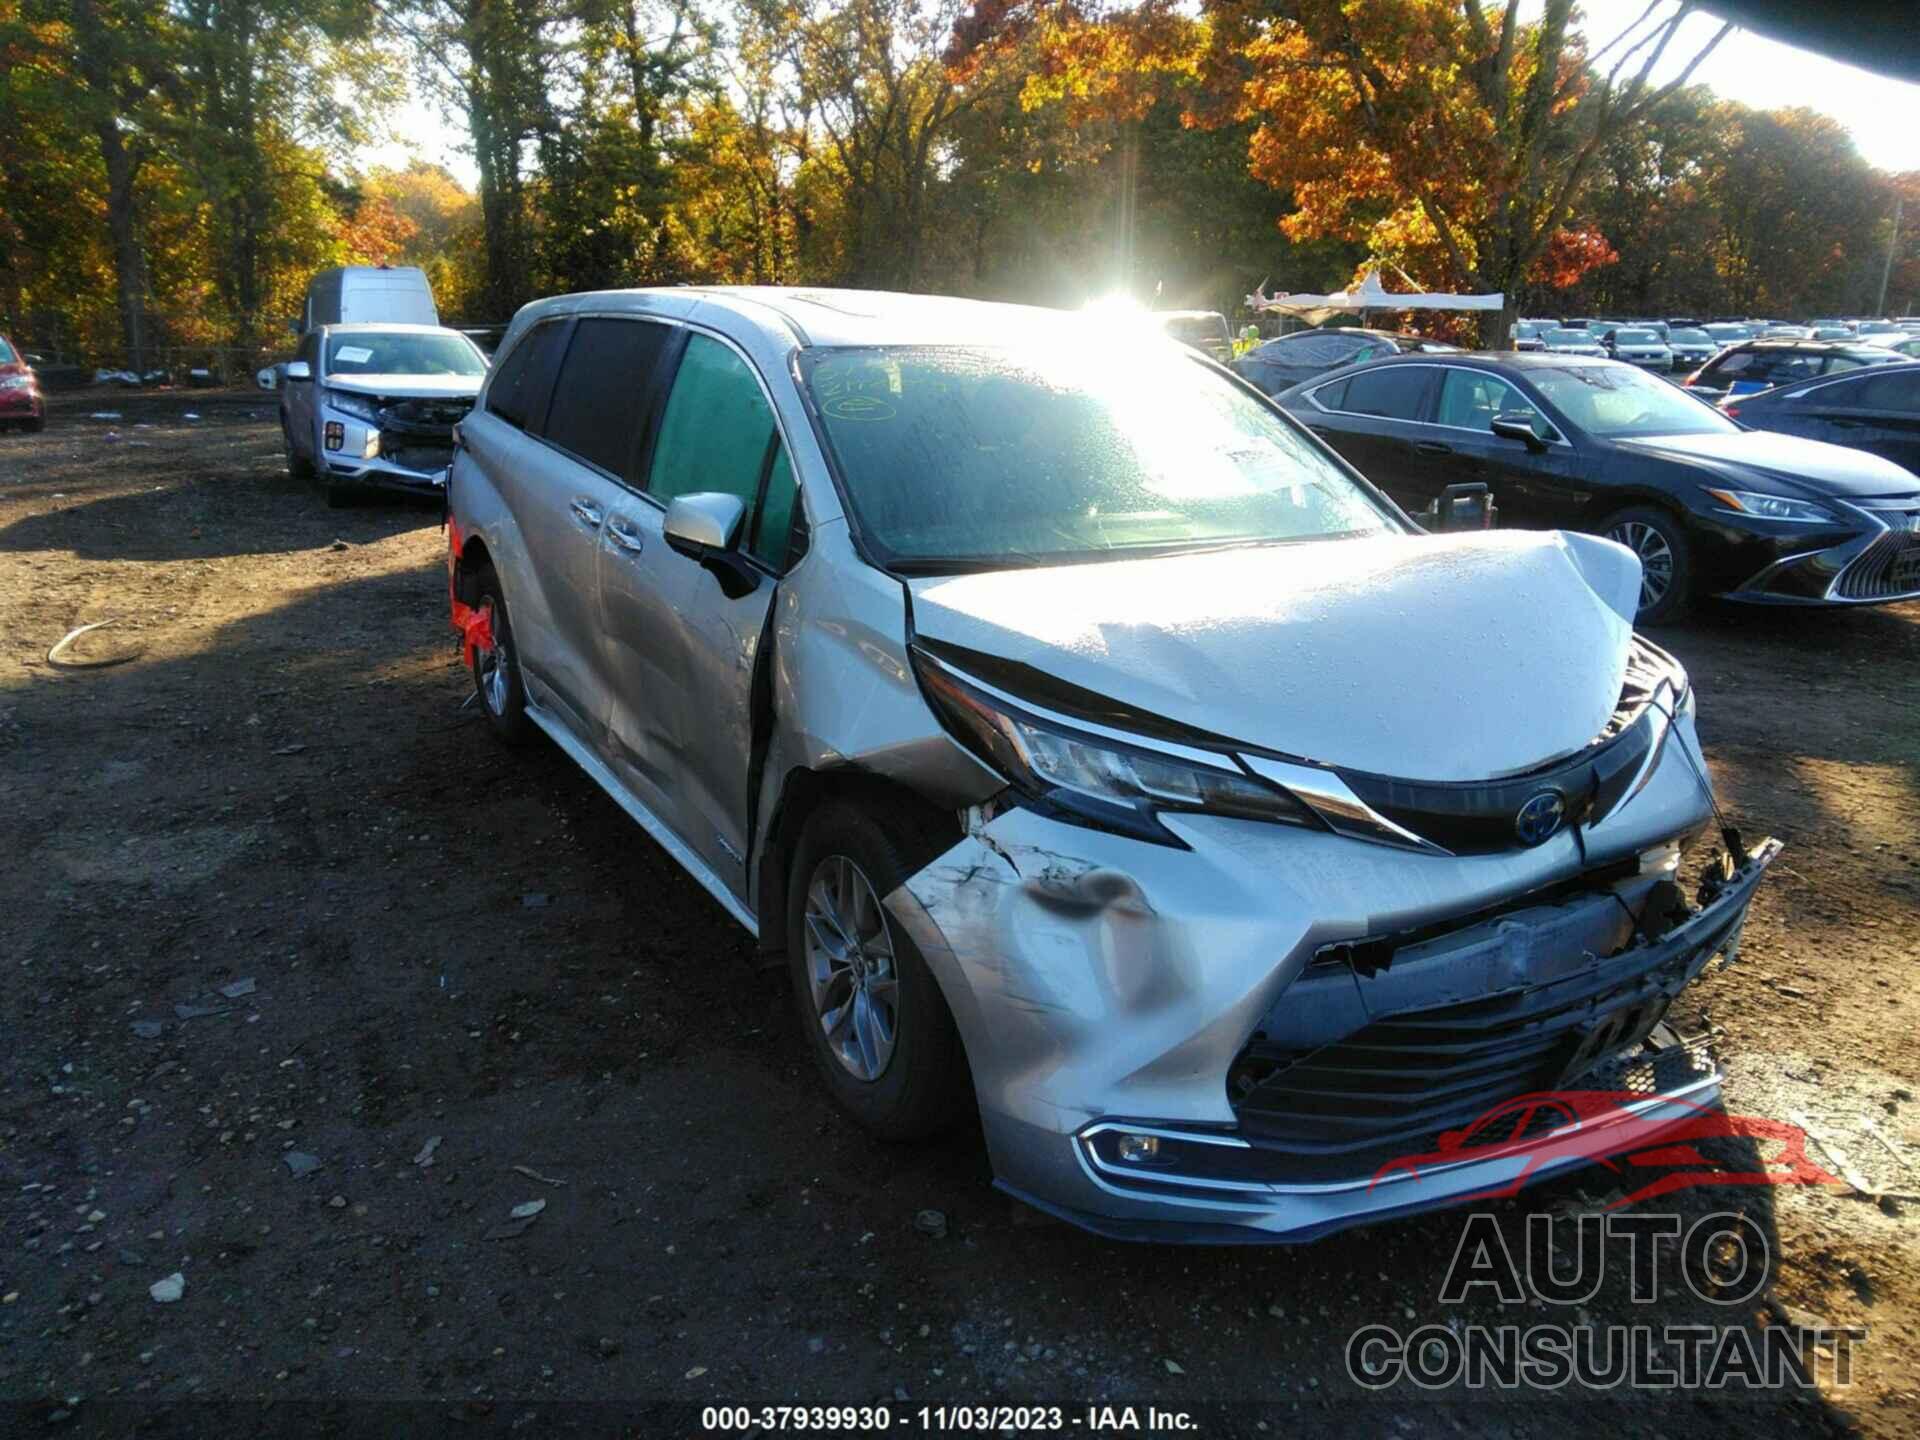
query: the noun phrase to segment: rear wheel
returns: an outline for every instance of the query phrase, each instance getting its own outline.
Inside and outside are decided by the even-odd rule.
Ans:
[[[507,744],[520,744],[528,738],[533,728],[526,712],[526,696],[511,624],[496,573],[489,567],[478,571],[476,608],[490,612],[491,647],[474,650],[472,665],[473,680],[480,704],[494,733]]]
[[[881,902],[909,872],[900,843],[876,817],[847,801],[830,801],[809,817],[795,851],[788,892],[788,956],[794,1002],[811,1052],[830,1092],[864,1129],[884,1140],[914,1140],[938,1134],[963,1115],[968,1094],[964,1050],[938,984],[909,936],[897,926]]]
[[[1694,578],[1691,543],[1681,522],[1667,511],[1651,506],[1626,509],[1607,520],[1604,536],[1633,550],[1641,562],[1642,572],[1637,622],[1645,624],[1671,623],[1683,618],[1691,603]]]

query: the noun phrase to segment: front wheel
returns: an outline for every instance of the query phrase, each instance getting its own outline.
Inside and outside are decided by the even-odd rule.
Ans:
[[[1625,510],[1607,520],[1604,536],[1633,550],[1640,560],[1642,569],[1637,624],[1673,623],[1683,618],[1691,603],[1694,579],[1691,542],[1681,521],[1663,509],[1647,506]]]
[[[287,468],[290,477],[296,480],[310,480],[314,475],[314,468],[311,461],[300,456],[295,445],[291,429],[283,413],[281,420]]]
[[[887,1141],[922,1139],[948,1128],[963,1114],[968,1093],[964,1050],[939,986],[910,938],[898,926],[880,902],[910,871],[899,843],[875,817],[847,801],[831,801],[809,817],[795,852],[788,890],[787,947],[794,1002],[810,1049],[831,1093],[865,1130]]]

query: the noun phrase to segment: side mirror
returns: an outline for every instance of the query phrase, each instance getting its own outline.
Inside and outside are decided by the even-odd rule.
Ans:
[[[310,381],[312,377],[310,365],[306,361],[295,360],[287,363],[285,369],[285,379],[290,382],[297,381]]]
[[[695,561],[715,576],[728,598],[738,598],[758,587],[759,575],[737,550],[747,511],[746,503],[738,496],[717,492],[701,492],[679,496],[670,502],[663,523],[663,537],[670,549]]]
[[[1493,416],[1488,425],[1492,433],[1503,438],[1522,441],[1530,451],[1543,451],[1546,447],[1546,440],[1536,431],[1534,417],[1528,412],[1501,412]]]

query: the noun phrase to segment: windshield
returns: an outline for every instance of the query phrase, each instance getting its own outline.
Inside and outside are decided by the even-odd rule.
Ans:
[[[440,375],[478,378],[486,374],[486,362],[476,349],[462,337],[443,334],[398,332],[344,332],[328,336],[326,362],[329,375],[348,377],[355,375]]]
[[[1552,327],[1542,322],[1521,320],[1514,325],[1514,334],[1519,338],[1535,338]]]
[[[1714,408],[1683,390],[1636,367],[1610,364],[1541,367],[1527,371],[1528,378],[1571,423],[1592,435],[1613,438],[1737,432],[1739,428]]]
[[[1555,328],[1546,332],[1545,339],[1555,343],[1593,343],[1594,338],[1591,332],[1585,329]]]
[[[1644,329],[1618,329],[1613,334],[1613,338],[1616,343],[1639,345],[1660,344],[1660,338],[1656,332]]]
[[[14,352],[4,337],[0,337],[0,365],[6,365],[14,363],[16,357]]]
[[[1863,335],[1877,334],[1902,333],[1899,326],[1891,322],[1883,321],[1867,321],[1860,324],[1856,333]]]
[[[1669,330],[1669,344],[1706,345],[1713,343],[1707,332],[1697,328],[1682,327]]]
[[[1735,342],[1751,338],[1751,333],[1746,326],[1734,324],[1722,324],[1706,327],[1709,335],[1719,342]]]
[[[990,568],[1398,531],[1401,525],[1281,417],[1231,382],[1177,351],[1106,344],[1012,350],[952,347],[814,349],[802,355],[803,376],[862,534],[888,563],[903,571]]]

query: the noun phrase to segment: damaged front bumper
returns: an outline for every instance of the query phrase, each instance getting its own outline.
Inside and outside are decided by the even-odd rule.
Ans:
[[[330,480],[351,486],[416,494],[441,494],[453,453],[453,427],[470,402],[436,403],[412,401],[388,403],[375,421],[330,407],[323,410],[323,433],[337,428],[340,442],[336,447],[323,438],[319,453],[322,466]]]
[[[885,901],[939,980],[966,1044],[998,1185],[1041,1209],[1112,1237],[1209,1242],[1296,1241],[1520,1184],[1525,1149],[1374,1182],[1381,1168],[1516,1095],[1555,1086],[1643,1092],[1648,1120],[1666,1103],[1713,1101],[1720,1078],[1702,1047],[1649,1040],[1671,1000],[1718,954],[1733,954],[1754,888],[1780,847],[1767,841],[1698,909],[1677,902],[1675,840],[1705,823],[1705,793],[1670,747],[1645,789],[1615,817],[1527,850],[1467,856],[1424,854],[1256,822],[1193,815],[1168,822],[1186,849],[1090,830],[1017,807],[976,823],[966,838]],[[1523,1172],[1528,1184],[1577,1163],[1557,1156]]]

